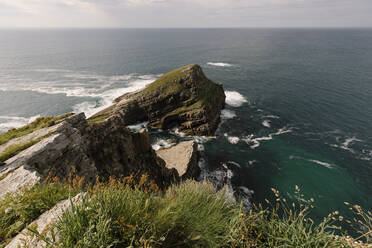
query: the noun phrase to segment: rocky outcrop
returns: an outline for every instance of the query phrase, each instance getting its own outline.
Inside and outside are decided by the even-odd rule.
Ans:
[[[132,175],[137,178],[146,173],[160,188],[165,188],[175,181],[179,180],[176,170],[167,169],[163,160],[158,158],[151,146],[149,137],[145,129],[135,134],[123,125],[123,120],[116,115],[103,122],[91,125],[88,124],[84,114],[79,114],[71,117],[54,127],[52,134],[31,147],[8,159],[0,169],[0,198],[7,193],[14,192],[26,186],[32,186],[49,174],[63,178],[68,176],[73,170],[88,181],[94,181],[97,175],[101,178],[127,176]]]
[[[197,148],[197,143],[193,141],[186,141],[178,144],[172,147],[163,149],[156,151],[157,155],[165,161],[166,167],[170,169],[175,168],[177,171],[179,176],[183,179],[191,179],[189,178],[197,179],[200,173],[200,169],[198,165],[199,155]]]
[[[146,130],[132,132],[125,126],[148,120],[150,128],[158,128],[165,129],[173,125],[178,125],[179,131],[187,134],[198,135],[213,135],[220,121],[220,114],[225,102],[225,96],[222,86],[211,81],[204,74],[200,66],[196,65],[189,65],[167,73],[141,91],[126,94],[116,99],[114,105],[100,112],[87,121],[84,114],[78,114],[67,118],[50,127],[43,128],[26,135],[10,140],[4,144],[0,145],[0,153],[7,150],[15,145],[35,141],[31,146],[15,155],[0,165],[0,198],[7,193],[16,191],[26,186],[32,186],[49,174],[63,178],[73,171],[88,181],[94,181],[97,175],[104,178],[127,176],[132,175],[137,178],[146,173],[160,188],[165,188],[175,181],[192,177],[196,178],[200,171],[197,163],[198,159],[196,144],[186,142],[167,150],[159,151],[159,158],[151,147],[150,140]]]
[[[192,135],[207,136],[213,135],[220,121],[220,115],[225,103],[225,96],[222,85],[214,83],[205,76],[200,66],[196,65],[190,65],[177,69],[164,75],[141,91],[126,94],[116,99],[114,105],[102,111],[91,117],[91,121],[100,121],[114,115],[119,116],[125,121],[125,125],[130,125],[144,121],[149,121],[149,127],[156,129],[166,129],[174,125],[178,125],[179,131]]]

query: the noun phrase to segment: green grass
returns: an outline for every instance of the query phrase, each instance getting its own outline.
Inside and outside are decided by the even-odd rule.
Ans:
[[[54,230],[58,235],[58,240],[46,234],[39,234],[30,226],[31,233],[47,243],[49,247],[90,247],[133,247],[158,248],[184,247],[239,248],[258,247],[263,248],[280,247],[313,248],[328,247],[332,248],[349,247],[358,240],[341,235],[338,239],[333,232],[341,228],[337,226],[343,218],[337,211],[324,218],[321,223],[316,224],[307,216],[313,205],[313,198],[300,204],[290,203],[280,196],[278,191],[273,190],[277,198],[271,209],[264,209],[260,206],[255,207],[248,213],[244,213],[239,203],[226,203],[224,190],[218,192],[211,184],[188,181],[172,186],[164,193],[144,177],[137,184],[133,182],[133,176],[120,181],[111,179],[105,183],[98,182],[93,188],[89,188],[82,202],[72,205],[72,209],[64,211],[58,222],[49,230]],[[41,184],[20,195],[7,197],[5,201],[0,202],[0,231],[0,242],[5,242],[43,212],[49,209],[60,200],[76,194],[78,190],[56,182],[50,185]],[[365,242],[361,247],[366,247],[371,241],[371,213],[362,211],[360,206],[352,206],[357,215],[356,223]],[[79,182],[72,185],[81,185]],[[81,181],[73,179],[70,181]]]
[[[78,187],[73,187],[66,183],[56,182],[48,183],[44,182],[36,185],[30,189],[24,189],[18,194],[7,194],[4,199],[0,200],[0,247],[4,247],[10,240],[13,237],[44,212],[52,208],[58,202],[71,196],[77,195]]]
[[[137,187],[116,186],[104,187],[96,191],[91,198],[76,206],[70,211],[65,212],[57,226],[61,242],[55,246],[62,247],[218,247],[228,242],[230,230],[239,216],[239,207],[226,203],[222,192],[218,193],[212,185],[199,183],[190,181],[180,185],[171,187],[165,194],[146,192]]]
[[[36,139],[33,139],[28,141],[24,143],[18,144],[14,144],[8,147],[1,153],[0,154],[0,162],[3,162],[16,155],[26,149],[36,144],[42,140],[50,135],[50,134],[43,136]]]
[[[188,65],[174,70],[163,75],[154,82],[150,84],[141,91],[142,96],[146,96],[156,94],[160,92],[164,95],[166,95],[172,92],[176,92],[182,89],[183,87],[182,85],[178,83],[180,79],[182,79],[188,72],[184,70],[196,65]]]
[[[100,123],[104,121],[109,117],[105,115],[101,115],[103,116],[98,116],[91,119],[89,119],[87,120],[88,124],[88,125],[92,125]]]
[[[60,237],[58,242],[39,236],[43,239],[47,240],[51,247],[160,247],[168,248],[173,247],[229,247],[233,248],[256,247],[300,247],[305,248],[332,247],[352,247],[348,244],[356,241],[352,239],[347,242],[345,236],[335,239],[334,230],[340,229],[335,225],[339,218],[338,213],[332,213],[319,224],[315,224],[307,215],[314,201],[310,200],[305,205],[295,205],[287,204],[286,200],[280,196],[271,210],[260,207],[255,207],[247,214],[242,212],[240,205],[226,202],[223,191],[218,193],[211,184],[187,181],[178,185],[173,186],[165,192],[149,191],[137,186],[133,187],[120,183],[114,183],[102,184],[93,190],[83,202],[64,212],[60,220],[56,225]],[[363,216],[371,218],[370,213]],[[370,223],[366,226],[371,230]]]
[[[73,113],[69,113],[64,115],[59,116],[45,117],[40,117],[38,118],[33,122],[20,128],[16,129],[12,129],[4,133],[0,133],[0,145],[7,143],[9,140],[23,136],[31,133],[37,130],[47,127],[53,126],[56,122],[66,118],[72,115],[73,115]]]

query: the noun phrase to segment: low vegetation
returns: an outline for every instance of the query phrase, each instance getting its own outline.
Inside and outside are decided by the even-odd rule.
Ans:
[[[182,85],[178,83],[180,79],[181,79],[188,73],[186,69],[194,65],[188,65],[174,70],[163,75],[154,82],[145,87],[141,92],[144,96],[150,95],[157,94],[160,92],[164,95],[166,95],[173,92],[176,92],[182,89]]]
[[[144,176],[139,184],[133,184],[133,178],[129,177],[121,181],[111,180],[107,183],[99,183],[88,191],[87,198],[81,203],[73,206],[71,210],[65,211],[56,225],[59,237],[59,242],[38,234],[51,247],[203,247],[301,247],[306,248],[331,247],[369,247],[371,240],[371,213],[362,211],[358,206],[351,207],[360,214],[356,224],[360,229],[361,237],[366,243],[358,243],[358,240],[345,236],[335,236],[333,231],[341,229],[337,225],[343,218],[337,211],[324,218],[321,223],[315,224],[308,215],[313,203],[312,198],[305,204],[288,203],[285,199],[280,197],[279,192],[273,189],[277,196],[277,200],[271,209],[264,209],[260,206],[255,207],[248,213],[244,213],[239,204],[226,202],[224,190],[217,192],[211,184],[188,181],[172,187],[165,192],[160,192],[154,184],[148,183]]]
[[[78,179],[72,180],[69,182],[60,182],[54,179],[36,185],[29,189],[25,189],[17,194],[7,194],[4,198],[0,200],[0,247],[4,247],[10,240],[24,228],[38,217],[44,212],[52,208],[55,204],[64,199],[66,199],[77,194],[81,188],[81,183]]]
[[[55,125],[55,123],[68,117],[72,115],[73,115],[73,113],[69,113],[64,115],[59,116],[45,117],[40,117],[38,118],[33,122],[20,128],[14,129],[12,129],[4,133],[0,133],[0,145],[7,143],[9,140],[23,136],[31,133],[37,130]]]
[[[98,116],[87,120],[88,124],[88,125],[92,125],[100,123],[104,121],[109,117],[105,115],[101,115],[103,116]]]
[[[45,138],[49,136],[50,135],[46,135],[36,139],[32,139],[24,143],[16,144],[11,145],[5,149],[1,154],[0,152],[0,162],[3,162],[12,157],[16,155],[26,149],[36,144]]]

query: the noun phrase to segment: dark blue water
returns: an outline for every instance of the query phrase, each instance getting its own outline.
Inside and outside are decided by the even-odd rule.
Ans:
[[[245,186],[254,191],[254,201],[262,202],[271,195],[270,188],[275,187],[292,200],[295,185],[299,185],[306,197],[315,199],[314,217],[321,217],[335,210],[347,211],[343,206],[344,201],[360,205],[367,209],[372,207],[372,29],[213,29],[143,30],[4,30],[0,31],[0,127],[1,131],[26,123],[36,116],[60,114],[72,111],[85,111],[88,115],[109,104],[114,97],[142,87],[163,73],[186,64],[197,63],[201,65],[208,77],[223,84],[228,96],[228,104],[223,116],[224,120],[217,133],[216,138],[203,143],[203,157],[210,168],[229,162],[235,162],[235,184]]]

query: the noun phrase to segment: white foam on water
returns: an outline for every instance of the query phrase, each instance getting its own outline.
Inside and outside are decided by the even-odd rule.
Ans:
[[[236,162],[232,161],[228,161],[227,163],[235,166],[238,168],[241,168],[240,164]]]
[[[207,65],[219,67],[232,67],[233,65],[228,63],[220,62],[208,62]]]
[[[181,138],[186,136],[186,134],[178,130],[180,129],[177,128],[175,128],[171,130],[173,133],[180,137],[181,137]]]
[[[327,168],[332,169],[333,167],[332,165],[326,162],[321,161],[317,160],[309,159],[308,161],[312,162]]]
[[[228,143],[235,144],[239,143],[240,139],[241,138],[233,136],[229,136],[228,135],[227,140],[230,142]]]
[[[291,159],[296,159],[308,161],[324,167],[329,169],[333,169],[333,165],[329,163],[326,162],[313,159],[308,159],[297,156],[292,155],[288,157]]]
[[[248,163],[250,165],[254,165],[252,164],[257,163],[257,160],[249,160]]]
[[[147,121],[145,122],[143,122],[132,125],[127,126],[131,131],[136,132],[144,128],[146,128],[149,122]]]
[[[170,142],[166,140],[162,139],[158,139],[152,146],[153,149],[157,151],[158,150],[164,148],[169,148],[175,145],[176,145],[176,143]]]
[[[346,138],[344,142],[341,144],[340,148],[345,149],[343,150],[348,150],[352,152],[354,152],[354,150],[348,146],[356,142],[362,142],[362,140],[358,139],[354,136],[355,137],[347,138]]]
[[[228,141],[228,142],[232,144],[236,144],[239,143],[240,139],[239,137],[233,136],[229,136],[226,132],[224,135]]]
[[[87,101],[87,102],[80,103],[72,107],[75,113],[84,112],[88,118],[98,112],[112,105],[114,100],[124,94],[136,91],[141,89],[155,80],[154,78],[145,79],[138,79],[130,82],[127,87],[123,88],[114,89],[110,89],[99,94],[89,95],[101,98],[98,102]]]
[[[249,148],[254,149],[260,146],[260,142],[263,141],[267,141],[272,140],[274,136],[277,136],[283,134],[292,132],[292,130],[285,127],[284,127],[280,129],[275,133],[272,133],[267,136],[262,137],[254,138],[254,135],[252,134],[243,138],[242,140],[246,142],[251,147]]]
[[[238,92],[236,91],[225,91],[226,98],[225,103],[233,107],[239,107],[243,105],[243,104],[247,102],[246,98]]]
[[[41,115],[37,115],[29,118],[23,117],[5,116],[0,116],[0,125],[0,133],[3,132],[5,132],[13,128],[19,128],[32,122],[36,120]]]
[[[264,120],[262,123],[263,126],[269,128],[271,127],[270,120]]]
[[[278,116],[272,115],[268,115],[263,117],[264,118],[276,119],[280,119],[280,117]]]
[[[231,110],[223,109],[221,112],[221,119],[226,120],[228,119],[232,119],[238,116],[236,114],[235,112]]]

